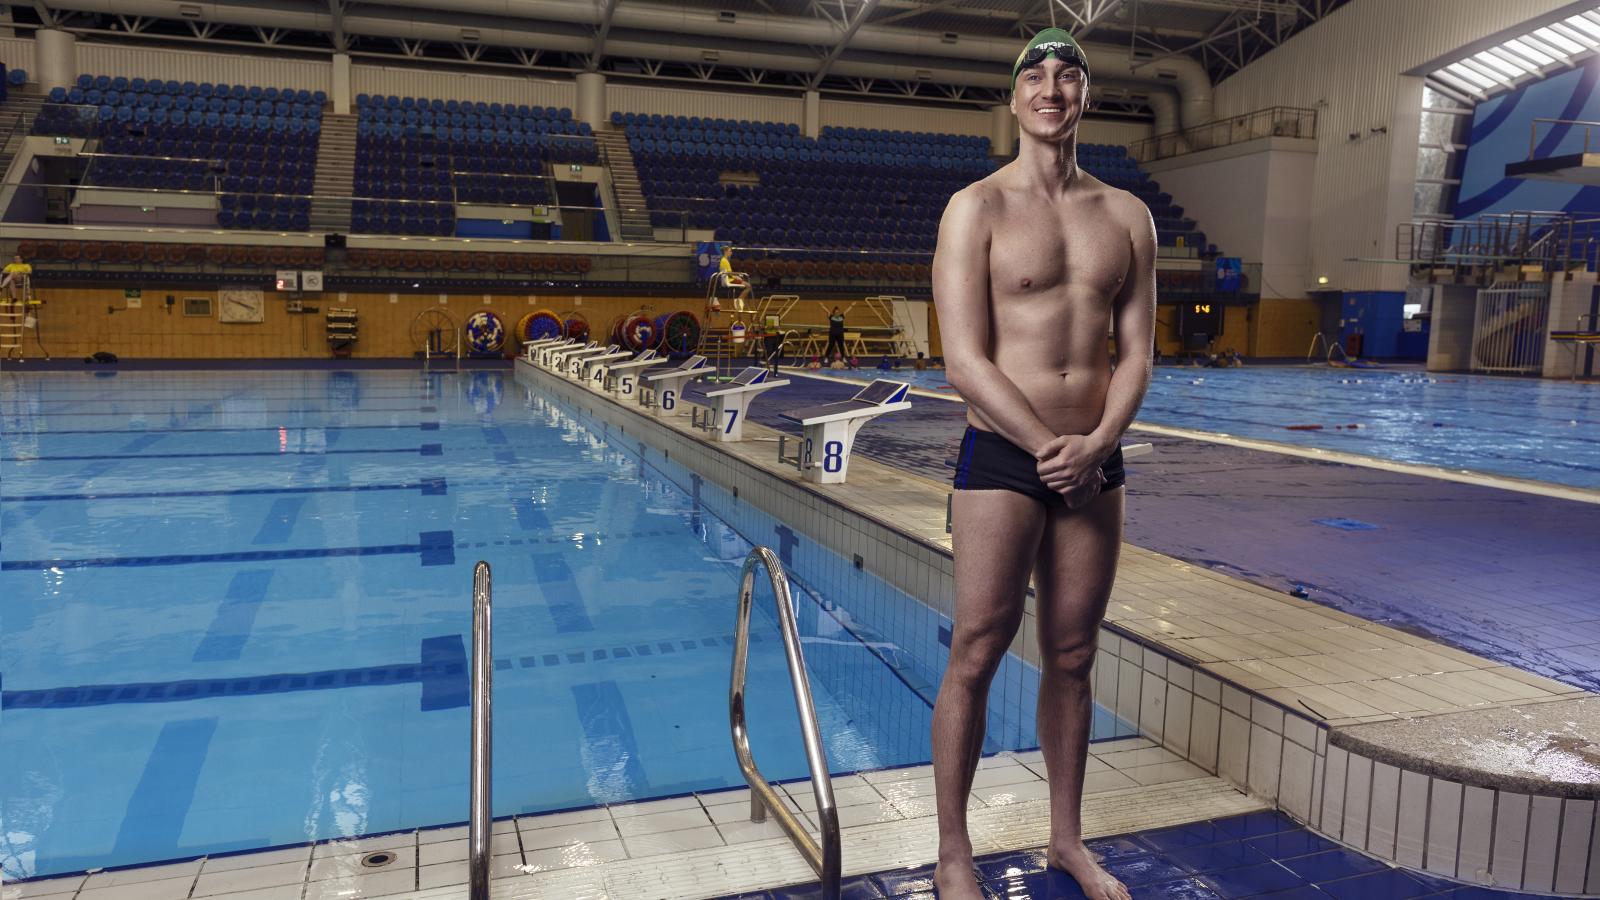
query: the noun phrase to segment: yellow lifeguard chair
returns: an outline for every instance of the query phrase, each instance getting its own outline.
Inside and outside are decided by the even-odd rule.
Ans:
[[[0,270],[0,351],[4,351],[7,358],[15,358],[21,353],[23,332],[28,328],[37,328],[37,313],[40,303],[33,292],[31,267],[18,256]]]

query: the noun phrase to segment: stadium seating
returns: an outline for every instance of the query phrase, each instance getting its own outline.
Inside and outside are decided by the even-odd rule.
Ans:
[[[352,210],[352,231],[363,233],[446,235],[455,233],[455,203],[528,206],[550,203],[546,164],[596,163],[599,152],[588,123],[575,122],[568,108],[518,106],[451,100],[360,94],[357,98],[358,131],[354,190],[357,197]]]
[[[325,93],[315,91],[84,74],[72,89],[53,88],[34,123],[33,133],[101,139],[85,175],[85,184],[103,187],[214,192],[219,194],[218,224],[225,228],[307,231]]]

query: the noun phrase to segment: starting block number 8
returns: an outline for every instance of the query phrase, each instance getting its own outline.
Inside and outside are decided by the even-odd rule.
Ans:
[[[829,473],[836,473],[842,470],[843,456],[843,445],[841,441],[833,440],[824,443],[823,470]]]
[[[843,469],[843,441],[831,440],[824,443],[824,452],[822,462],[823,471],[829,473],[837,473]],[[813,444],[811,440],[806,439],[803,450],[805,465],[810,466],[813,462]]]

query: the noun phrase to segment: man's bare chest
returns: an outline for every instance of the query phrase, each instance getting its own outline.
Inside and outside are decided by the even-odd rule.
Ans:
[[[1025,295],[1068,288],[1092,291],[1108,298],[1119,290],[1126,278],[1131,258],[1131,247],[1125,229],[1113,222],[1079,224],[1067,228],[1051,227],[1054,223],[1038,227],[1008,226],[997,229],[990,248],[990,283],[996,294]]]

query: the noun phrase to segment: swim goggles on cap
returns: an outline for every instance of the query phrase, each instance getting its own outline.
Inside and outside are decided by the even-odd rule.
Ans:
[[[1058,60],[1070,65],[1075,65],[1088,73],[1088,65],[1076,44],[1062,41],[1054,41],[1037,44],[1031,47],[1022,54],[1014,70],[1013,79],[1024,69],[1039,65],[1048,56],[1054,55]]]

